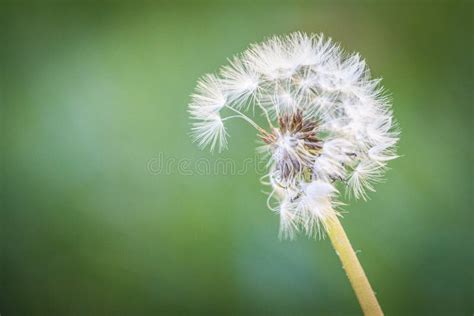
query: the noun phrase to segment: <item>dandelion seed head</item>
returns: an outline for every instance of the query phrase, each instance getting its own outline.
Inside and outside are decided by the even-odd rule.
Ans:
[[[297,32],[284,36],[274,36],[261,43],[253,44],[245,51],[232,59],[219,71],[219,75],[206,75],[199,80],[189,106],[189,112],[193,121],[192,136],[199,146],[221,151],[227,147],[225,124],[228,119],[241,118],[255,128],[264,145],[258,148],[268,161],[268,183],[272,189],[269,198],[269,207],[280,214],[280,235],[285,238],[293,238],[296,232],[301,231],[310,236],[317,236],[325,226],[325,222],[337,214],[339,191],[335,189],[338,183],[345,188],[347,194],[358,199],[368,199],[368,192],[375,191],[375,183],[381,181],[389,161],[397,158],[396,149],[399,133],[394,122],[390,103],[378,79],[372,77],[364,59],[358,53],[348,54],[336,43],[322,35],[313,35]],[[261,114],[267,119],[268,127],[262,127],[255,123],[251,116]]]

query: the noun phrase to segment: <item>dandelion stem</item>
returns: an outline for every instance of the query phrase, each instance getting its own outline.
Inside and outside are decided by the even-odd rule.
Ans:
[[[333,246],[341,261],[344,269],[347,275],[356,295],[365,316],[379,316],[384,314],[378,302],[374,292],[360,263],[341,224],[337,216],[335,216],[326,222],[327,227],[327,231]]]

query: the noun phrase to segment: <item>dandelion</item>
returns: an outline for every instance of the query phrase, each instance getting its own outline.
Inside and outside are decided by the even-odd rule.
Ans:
[[[382,315],[376,298],[340,223],[338,209],[342,203],[338,199],[341,189],[354,198],[367,200],[369,192],[375,192],[375,183],[381,181],[389,161],[398,157],[395,149],[399,134],[393,119],[391,106],[378,79],[373,79],[365,62],[359,54],[348,54],[330,39],[320,35],[310,35],[297,32],[286,36],[274,36],[261,43],[251,45],[246,51],[232,59],[229,65],[223,67],[218,75],[207,75],[199,80],[196,91],[189,106],[189,112],[193,120],[192,137],[200,146],[221,151],[227,147],[227,133],[224,125],[227,120],[241,118],[257,130],[261,145],[258,150],[268,162],[268,184],[271,189],[267,205],[280,215],[280,237],[293,239],[299,231],[309,236],[321,236],[326,231],[338,253],[365,314]],[[263,127],[255,122],[254,115],[262,115],[267,126]]]

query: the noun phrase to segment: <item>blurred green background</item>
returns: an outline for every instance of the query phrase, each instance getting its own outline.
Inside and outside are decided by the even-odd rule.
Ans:
[[[358,304],[337,258],[328,240],[278,241],[278,217],[267,209],[258,176],[251,170],[243,175],[184,175],[177,172],[155,174],[146,165],[162,153],[166,159],[205,159],[232,158],[241,161],[254,155],[254,131],[238,121],[230,125],[230,149],[221,155],[200,152],[188,137],[190,121],[185,110],[198,76],[216,70],[227,58],[267,36],[299,30],[325,34],[342,43],[347,50],[360,52],[367,60],[375,76],[383,76],[383,83],[392,95],[395,115],[403,132],[399,148],[403,157],[391,163],[392,168],[369,202],[350,202],[343,223],[387,315],[473,315],[473,232],[472,168],[473,2],[436,1],[244,2],[30,2],[23,1],[0,4],[1,146],[1,271],[0,314],[7,315],[138,315],[155,314],[360,315]]]

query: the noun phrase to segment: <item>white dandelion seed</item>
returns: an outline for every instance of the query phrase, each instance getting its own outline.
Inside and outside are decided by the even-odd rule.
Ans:
[[[234,58],[229,65],[222,67],[221,73],[223,86],[231,102],[233,102],[235,107],[239,109],[255,101],[255,95],[259,86],[260,76],[256,71],[246,65],[238,58]]]
[[[321,228],[326,226],[326,221],[331,219],[338,214],[334,206],[334,201],[332,201],[333,196],[338,192],[333,185],[325,181],[320,180],[316,180],[309,183],[304,183],[302,186],[302,191],[301,196],[295,203],[295,207],[299,215],[302,219],[302,225],[308,235],[321,235]]]
[[[217,75],[206,75],[199,82],[188,110],[194,120],[192,131],[194,140],[201,146],[221,150],[227,146],[225,123],[228,119],[241,118],[257,129],[264,144],[259,149],[268,159],[268,182],[272,189],[269,199],[275,200],[277,204],[273,209],[280,214],[280,236],[292,239],[297,231],[303,231],[310,236],[316,236],[329,220],[337,215],[339,191],[335,187],[339,182],[352,197],[367,199],[369,191],[375,191],[374,183],[381,181],[388,161],[397,158],[395,147],[399,136],[392,115],[391,106],[385,95],[379,79],[372,79],[366,64],[359,54],[347,54],[336,44],[320,35],[309,35],[297,32],[286,36],[275,36],[261,43],[251,45],[249,49],[234,58]],[[265,128],[258,125],[250,118],[259,111],[266,119],[269,127]],[[248,114],[243,114],[251,108]]]
[[[194,123],[192,129],[192,135],[193,139],[197,142],[200,147],[204,147],[209,146],[211,151],[215,151],[214,150],[217,145],[219,151],[227,147],[227,141],[226,139],[227,133],[225,129],[223,121],[219,115],[215,113],[211,113],[209,116],[202,120]]]

